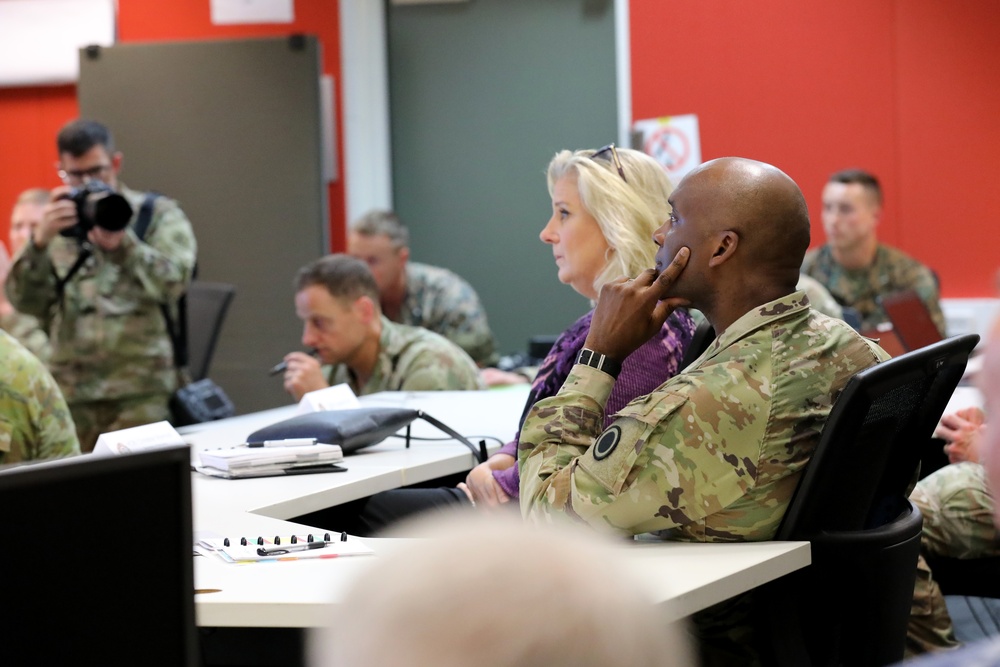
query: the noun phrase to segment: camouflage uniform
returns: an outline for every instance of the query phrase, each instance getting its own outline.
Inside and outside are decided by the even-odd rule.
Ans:
[[[43,251],[28,243],[16,259],[6,283],[8,295],[16,309],[50,322],[49,337],[52,348],[50,367],[71,408],[83,451],[91,451],[99,433],[169,418],[168,399],[176,384],[173,351],[160,304],[168,301],[172,308],[189,283],[195,260],[196,244],[190,222],[173,199],[159,197],[143,242],[138,239],[130,225],[119,248],[109,252],[97,247],[65,287],[62,303],[57,303],[56,276],[65,276],[79,254],[78,242],[58,235]],[[146,194],[119,187],[135,211],[132,226]]]
[[[879,244],[875,259],[871,266],[863,269],[849,270],[840,266],[834,259],[829,245],[825,245],[806,254],[800,271],[820,281],[842,306],[856,308],[862,320],[862,329],[874,329],[877,325],[889,321],[875,297],[888,295],[902,290],[913,289],[927,306],[931,316],[939,331],[944,335],[946,331],[945,319],[939,303],[939,292],[936,279],[929,268],[897,249]]]
[[[0,394],[0,464],[80,454],[78,441],[66,402],[54,380],[41,362],[7,333],[0,331]]]
[[[576,365],[557,396],[537,402],[522,427],[518,453],[521,479],[521,509],[526,518],[542,521],[564,516],[631,535],[670,528],[669,539],[703,542],[758,541],[772,539],[837,395],[855,373],[889,356],[844,323],[813,311],[804,292],[797,292],[753,309],[731,325],[690,368],[619,410],[616,421],[602,433],[603,408],[614,382],[609,375],[584,365]],[[733,645],[734,636],[747,637],[747,622],[710,608],[704,617],[715,616],[708,624],[696,617],[704,645],[746,650],[743,642]],[[724,623],[728,637],[716,636]]]
[[[997,545],[998,533],[993,521],[994,503],[986,484],[985,472],[982,465],[970,461],[946,466],[919,481],[910,497],[923,513],[922,552],[951,558],[968,559],[1000,555]],[[919,562],[907,639],[907,656],[958,645],[941,591],[922,557]]]
[[[407,294],[402,304],[397,322],[431,330],[449,339],[468,353],[477,364],[485,366],[496,363],[498,356],[495,350],[495,343],[485,312],[475,291],[469,283],[454,273],[445,269],[415,262],[408,262],[406,266]]]
[[[0,315],[0,330],[5,331],[16,339],[41,361],[47,364],[51,352],[47,334],[41,326],[37,318],[13,310],[9,315]]]
[[[468,390],[482,389],[476,366],[469,356],[455,344],[440,335],[422,328],[396,324],[382,316],[382,328],[379,355],[372,375],[363,387],[359,387],[347,366],[343,364],[325,369],[329,385],[348,383],[356,395],[365,395],[383,391]]]
[[[843,318],[843,310],[826,288],[818,281],[811,277],[801,273],[796,289],[804,291],[809,299],[812,308],[826,315],[839,319]]]

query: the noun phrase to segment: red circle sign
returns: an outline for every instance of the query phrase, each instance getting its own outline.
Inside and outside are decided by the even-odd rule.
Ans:
[[[690,142],[683,132],[674,127],[666,126],[651,134],[646,141],[644,148],[645,152],[653,157],[669,171],[675,171],[682,167],[690,156]]]

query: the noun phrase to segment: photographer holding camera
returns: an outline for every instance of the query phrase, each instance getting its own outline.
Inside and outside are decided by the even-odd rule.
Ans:
[[[196,243],[190,222],[174,200],[128,189],[118,180],[123,154],[115,150],[110,130],[95,121],[76,120],[68,124],[57,134],[58,172],[65,185],[53,190],[41,222],[11,268],[6,287],[11,302],[18,310],[48,322],[52,349],[50,367],[69,404],[83,452],[91,451],[99,434],[168,419],[170,395],[178,385],[173,349],[163,308],[171,313],[172,322],[177,323],[177,301],[189,284],[196,258]]]

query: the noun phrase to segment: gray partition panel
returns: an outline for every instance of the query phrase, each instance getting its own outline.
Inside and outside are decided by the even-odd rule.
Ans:
[[[394,200],[397,213],[410,226],[412,258],[452,269],[469,280],[482,298],[502,352],[524,351],[529,335],[558,333],[590,307],[585,299],[558,281],[551,251],[537,236],[552,213],[544,169],[558,149],[597,148],[615,140],[617,133],[613,3],[608,0],[478,0],[454,4],[388,5],[388,28]]]
[[[326,252],[327,215],[326,184],[322,181],[319,43],[311,37],[222,41],[132,44],[81,52],[79,95],[81,116],[102,121],[111,128],[124,158],[121,179],[131,188],[155,190],[177,199],[193,224],[198,242],[199,279],[235,283],[237,292],[221,334],[210,374],[229,394],[242,414],[290,402],[278,378],[268,378],[266,370],[290,350],[300,349],[301,325],[294,315],[292,280],[299,267]]]

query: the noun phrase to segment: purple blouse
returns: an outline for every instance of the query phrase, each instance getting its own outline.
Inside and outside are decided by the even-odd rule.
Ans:
[[[693,336],[696,325],[686,311],[677,310],[670,315],[659,332],[625,359],[606,406],[605,426],[610,425],[615,414],[636,397],[650,393],[678,372],[680,362]],[[532,386],[521,419],[521,424],[536,401],[555,395],[565,381],[588,334],[593,314],[592,310],[579,319],[560,335],[540,367]],[[493,472],[494,477],[503,490],[512,498],[519,498],[519,477],[517,464],[506,469]],[[499,452],[516,457],[520,429],[514,440],[506,444]]]

